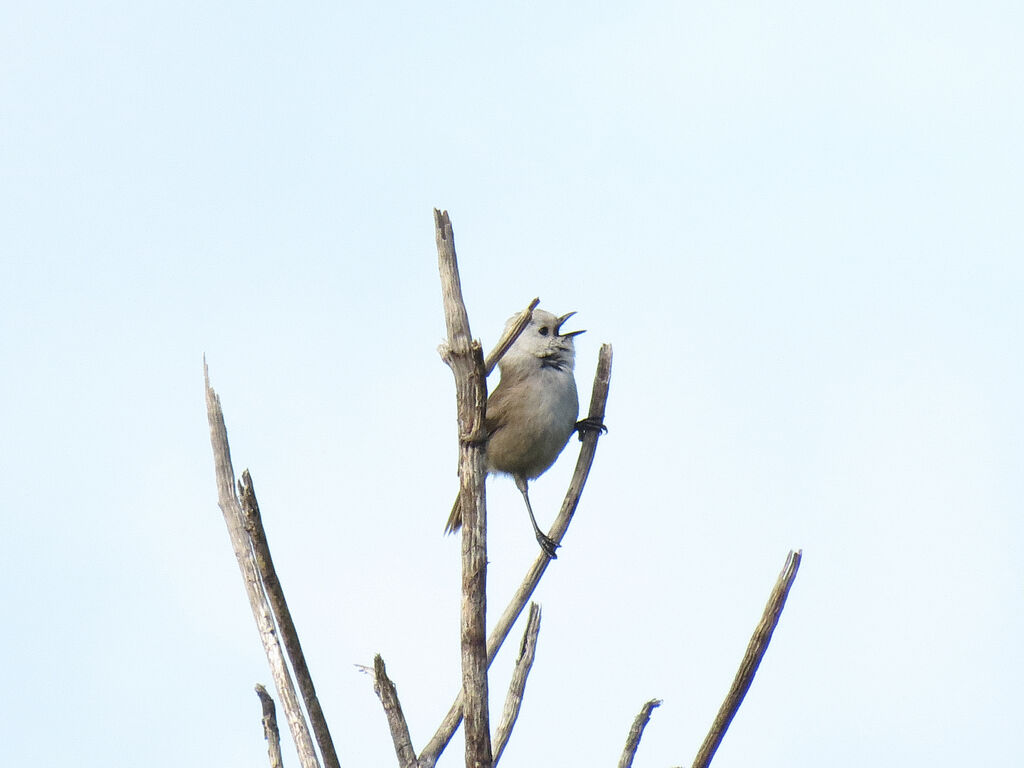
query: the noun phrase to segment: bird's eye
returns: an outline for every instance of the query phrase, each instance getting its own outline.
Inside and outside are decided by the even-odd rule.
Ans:
[[[539,332],[541,336],[547,336],[549,332],[549,328],[547,326],[543,326],[539,328]]]

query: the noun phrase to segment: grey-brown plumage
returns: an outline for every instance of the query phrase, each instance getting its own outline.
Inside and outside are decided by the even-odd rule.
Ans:
[[[558,317],[547,311],[535,309],[530,323],[499,363],[501,377],[498,385],[487,400],[485,425],[488,433],[487,450],[488,472],[510,474],[523,496],[538,541],[549,557],[555,557],[556,544],[539,529],[528,498],[528,482],[542,474],[553,464],[575,430],[578,413],[578,397],[573,373],[575,356],[573,338],[584,331],[561,333],[561,327],[574,312]],[[446,534],[458,530],[462,523],[461,504],[457,497],[446,527]]]

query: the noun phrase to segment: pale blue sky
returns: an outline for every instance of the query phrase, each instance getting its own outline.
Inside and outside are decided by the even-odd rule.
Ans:
[[[453,385],[435,350],[443,334],[431,208],[450,210],[474,332],[489,347],[507,317],[537,295],[551,311],[578,310],[578,384],[587,402],[600,342],[616,348],[606,438],[561,556],[542,583],[543,627],[523,713],[502,766],[614,764],[641,703],[661,697],[635,762],[638,767],[689,764],[718,707],[788,549],[802,546],[806,558],[773,644],[715,766],[1010,765],[1019,763],[1024,631],[1022,335],[1024,168],[1024,14],[1017,3],[527,4],[10,3],[0,8],[0,581],[6,613],[0,703],[5,765],[262,765],[265,756],[253,683],[270,682],[217,504],[202,390],[203,353],[224,406],[237,470],[251,468],[278,563],[345,766],[394,765],[386,722],[360,665],[383,653],[420,749],[458,691],[458,543],[440,535],[456,488]],[[491,607],[499,611],[537,549],[515,488],[500,478],[490,483]],[[530,492],[541,521],[550,521],[576,457],[576,443]],[[492,684],[499,708],[513,659],[497,659]],[[458,737],[442,766],[463,764]]]

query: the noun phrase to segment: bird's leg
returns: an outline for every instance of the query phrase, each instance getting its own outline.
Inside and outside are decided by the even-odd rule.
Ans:
[[[527,480],[518,476],[514,476],[515,484],[520,491],[524,499],[535,534],[536,538],[542,549],[549,558],[556,560],[557,556],[555,551],[559,545],[542,532],[537,523],[528,497],[527,484]]]
[[[575,423],[574,429],[579,433],[581,443],[586,432],[591,431],[595,431],[599,433],[607,433],[608,429],[600,420],[588,417]]]

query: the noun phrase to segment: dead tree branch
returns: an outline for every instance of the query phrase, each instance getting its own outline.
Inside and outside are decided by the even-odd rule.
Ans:
[[[771,594],[760,622],[754,632],[732,685],[693,763],[693,768],[707,768],[710,763],[751,684],[780,618],[790,589],[796,577],[802,557],[802,551],[790,552]]]
[[[435,210],[435,230],[448,342],[442,349],[442,357],[452,370],[455,378],[458,410],[460,495],[463,519],[463,531],[461,543],[462,566],[461,643],[466,742],[465,760],[467,768],[489,768],[492,762],[488,702],[486,635],[486,512],[484,493],[486,431],[484,421],[486,391],[483,355],[480,344],[472,339],[458,271],[453,231],[448,214]]]
[[[661,705],[662,701],[657,699],[653,699],[646,702],[632,724],[623,753],[619,762],[619,768],[631,768],[635,754],[639,745],[643,732],[650,719],[653,709]]]
[[[519,714],[524,694],[526,682],[535,657],[536,647],[540,627],[541,611],[539,604],[531,603],[526,627],[513,673],[501,718],[495,734],[494,760],[492,765],[497,765],[506,746],[510,735]]]
[[[490,664],[534,591],[551,561],[544,553],[540,553],[534,562],[489,636],[487,644],[487,663]],[[599,431],[587,431],[582,438],[582,445],[574,474],[559,513],[548,535],[554,540],[560,542],[570,523],[578,503],[596,453]],[[463,694],[460,693],[434,735],[422,751],[420,757],[421,768],[432,768],[462,720]],[[593,387],[589,415],[597,423],[603,423],[610,382],[612,355],[611,345],[605,344],[601,347]]]
[[[244,470],[239,487],[246,531],[249,535],[262,582],[267,595],[307,711],[320,752],[327,768],[340,768],[333,741],[322,710],[291,614],[285,599],[282,586],[275,570],[249,470]]]
[[[262,722],[265,738],[268,743],[268,752],[270,768],[283,768],[283,764],[280,745],[280,735],[276,718],[276,710],[274,702],[264,686],[257,684],[255,688],[262,705]]]
[[[277,635],[272,609],[267,599],[255,560],[251,541],[245,529],[242,507],[235,492],[235,478],[231,460],[226,428],[219,398],[210,385],[208,369],[204,359],[204,371],[206,398],[218,491],[219,506],[222,510],[250,604],[271,670],[278,696],[284,708],[292,736],[303,768],[319,768],[319,762],[309,732]]]
[[[381,656],[377,654],[374,658],[373,677],[373,687],[384,708],[395,748],[400,768],[416,768],[417,763],[406,719],[402,710],[397,694],[397,690],[394,684],[387,675],[385,665]]]

